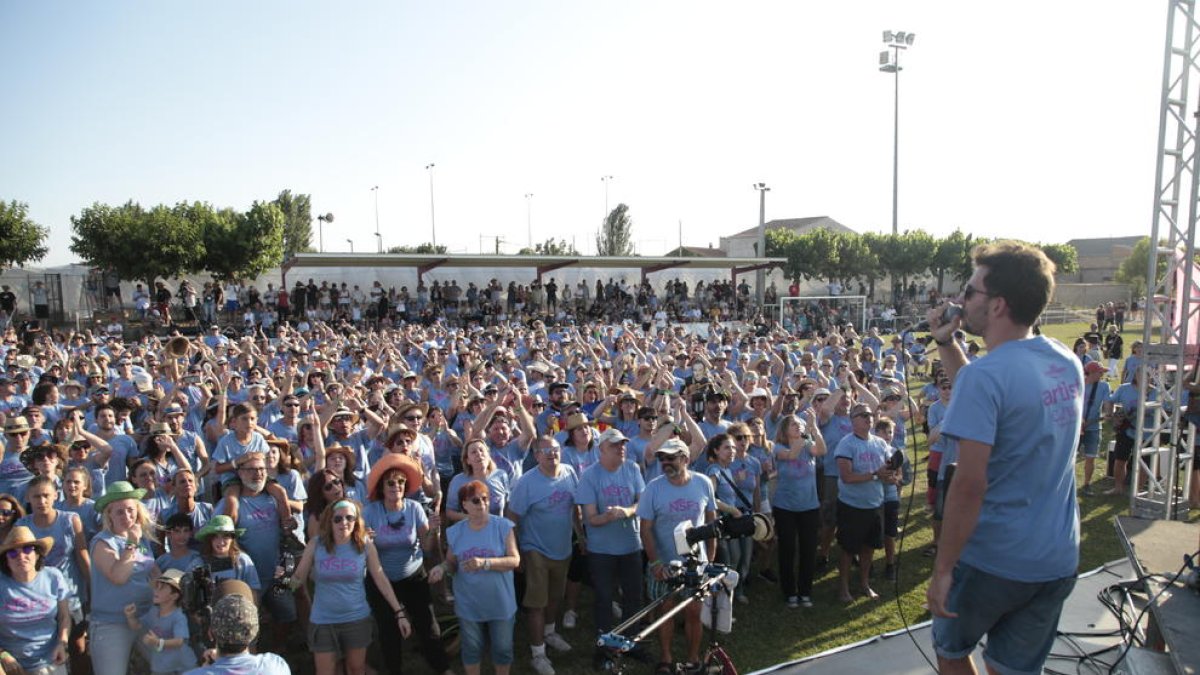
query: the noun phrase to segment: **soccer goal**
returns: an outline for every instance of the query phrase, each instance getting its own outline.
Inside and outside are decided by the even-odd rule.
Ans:
[[[835,296],[825,295],[823,296],[784,296],[779,299],[779,322],[788,331],[798,333],[817,327],[814,322],[823,326],[842,325],[849,321],[859,333],[865,333],[867,321],[867,295],[843,295]]]

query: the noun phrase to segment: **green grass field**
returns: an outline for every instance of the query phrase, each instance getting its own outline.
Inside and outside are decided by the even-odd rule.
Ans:
[[[733,634],[724,641],[740,672],[744,673],[858,641],[930,618],[923,606],[926,583],[931,572],[932,558],[922,555],[932,544],[930,518],[924,510],[926,448],[925,437],[918,431],[915,439],[916,481],[902,494],[901,521],[904,532],[897,583],[885,582],[880,574],[873,584],[882,599],[875,601],[858,600],[847,606],[837,600],[837,566],[831,565],[821,576],[814,590],[814,608],[788,610],[775,585],[756,580],[750,590],[751,605],[735,607],[736,622]],[[1112,481],[1100,480],[1095,496],[1080,496],[1082,526],[1080,571],[1090,570],[1124,555],[1115,533],[1113,517],[1129,510],[1126,499],[1099,495]],[[593,672],[590,665],[592,629],[591,618],[585,611],[574,631],[559,630],[575,648],[568,654],[550,654],[558,674],[569,675]],[[1063,324],[1044,327],[1043,332],[1069,345],[1087,328],[1087,324]],[[529,672],[529,653],[523,622],[517,624],[515,673]],[[414,651],[404,671],[424,674],[425,665]],[[1141,337],[1141,325],[1124,333],[1127,345]],[[682,658],[683,642],[677,631],[675,650],[676,658]],[[590,608],[590,596],[585,588],[581,607]],[[650,667],[634,664],[631,672],[650,672]],[[876,567],[882,569],[882,552],[877,553]],[[1102,460],[1097,462],[1097,476],[1103,476]],[[651,643],[650,652],[657,655],[657,646]],[[918,390],[924,381],[912,384]],[[922,644],[932,659],[930,647]],[[913,453],[914,440],[908,446]],[[916,499],[909,501],[915,489]]]

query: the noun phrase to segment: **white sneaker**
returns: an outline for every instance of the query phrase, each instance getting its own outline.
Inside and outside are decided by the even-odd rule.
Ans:
[[[547,656],[543,654],[532,656],[531,664],[534,671],[535,671],[540,675],[554,675],[555,671],[550,661]]]
[[[747,596],[743,595],[736,595],[736,599],[739,603],[747,606],[750,602]]]
[[[794,609],[800,607],[800,602],[798,596],[791,596],[787,598],[786,604],[788,608]]]
[[[800,606],[804,608],[809,608],[813,607],[813,602],[809,596],[799,596],[799,602]]]
[[[556,650],[562,652],[569,652],[572,648],[570,644],[566,642],[564,638],[556,632],[552,633],[548,633],[544,635],[544,643]]]
[[[564,628],[573,629],[577,626],[577,613],[573,610],[568,610],[563,614],[562,624]]]
[[[623,612],[621,606],[618,602],[614,601],[612,603],[612,610],[613,618],[618,621],[622,620]]]

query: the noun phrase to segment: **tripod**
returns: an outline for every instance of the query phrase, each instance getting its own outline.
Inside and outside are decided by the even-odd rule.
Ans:
[[[717,596],[721,593],[731,598],[732,590],[723,583],[733,571],[726,565],[706,564],[693,554],[688,554],[683,561],[672,561],[669,582],[679,585],[667,594],[650,603],[620,624],[598,638],[597,646],[608,653],[603,670],[618,675],[625,673],[624,657],[666,622],[671,620],[693,602],[703,602],[705,598],[712,597],[708,635],[708,643],[701,662],[701,672],[711,675],[738,675],[733,662],[720,643],[717,635],[718,607]],[[678,601],[673,607],[644,628],[632,635],[628,634],[644,619],[672,600]]]

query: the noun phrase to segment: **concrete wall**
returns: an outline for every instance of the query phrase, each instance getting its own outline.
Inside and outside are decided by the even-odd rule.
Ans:
[[[1131,299],[1129,286],[1125,284],[1111,283],[1067,283],[1056,285],[1053,302],[1072,307],[1093,308],[1102,303],[1123,301],[1128,304]]]

